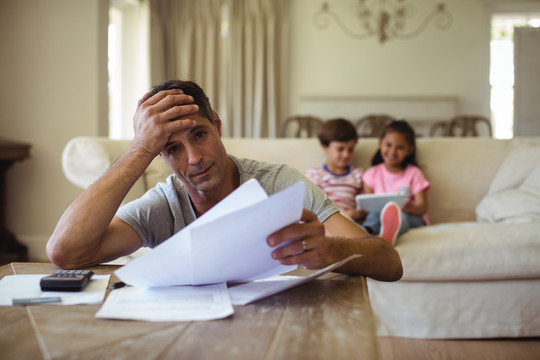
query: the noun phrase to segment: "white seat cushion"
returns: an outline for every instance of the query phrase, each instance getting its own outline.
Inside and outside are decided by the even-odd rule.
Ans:
[[[490,224],[470,222],[440,224],[413,229],[398,238],[396,248],[402,259],[404,270],[404,275],[401,281],[456,281],[540,278],[540,267],[537,262],[540,257],[540,221],[518,224]]]

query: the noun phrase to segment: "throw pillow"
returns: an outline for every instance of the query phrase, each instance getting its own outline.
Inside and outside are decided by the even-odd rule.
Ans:
[[[538,165],[529,175],[521,185],[519,188],[525,191],[527,191],[536,195],[536,196],[540,196],[540,165]]]
[[[486,195],[476,208],[477,220],[481,222],[496,223],[500,222],[513,223],[526,222],[540,220],[540,164],[533,168],[528,170],[529,174],[518,188],[513,188]]]
[[[108,169],[111,164],[108,153],[102,146],[91,138],[81,137],[76,137],[68,142],[65,147],[62,154],[62,165],[65,176],[74,184],[85,189],[88,187]]]
[[[536,194],[525,191],[521,189],[510,189],[498,193],[489,195],[482,199],[476,209],[477,221],[487,223],[518,223],[534,221],[540,221],[540,196]]]
[[[506,158],[500,167],[492,182],[488,191],[488,194],[493,194],[505,190],[519,187],[528,176],[533,168],[540,164],[540,146],[525,146],[513,150]]]

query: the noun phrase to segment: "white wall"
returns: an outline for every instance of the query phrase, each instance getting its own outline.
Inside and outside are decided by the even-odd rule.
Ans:
[[[290,112],[295,113],[300,112],[299,105],[301,97],[343,96],[458,96],[458,112],[489,115],[489,18],[486,14],[484,2],[480,0],[447,0],[446,4],[453,17],[453,25],[446,31],[438,30],[432,22],[424,32],[414,39],[406,40],[391,40],[381,45],[376,38],[359,40],[348,37],[332,22],[326,31],[314,27],[313,16],[321,2],[310,0],[295,0],[292,4],[292,35]],[[418,14],[427,14],[427,9],[434,8],[435,0],[416,0]],[[330,7],[336,1],[345,0],[330,0]]]
[[[61,167],[61,152],[68,139],[78,135],[97,135],[103,131],[102,127],[105,119],[107,104],[103,104],[103,94],[106,101],[106,81],[103,85],[103,71],[106,67],[106,51],[103,59],[103,41],[97,41],[107,32],[98,26],[105,3],[105,21],[107,8],[104,0],[1,0],[0,8],[0,71],[2,82],[0,89],[0,137],[32,144],[31,158],[13,165],[7,172],[7,201],[6,208],[8,228],[24,243],[30,247],[30,258],[36,260],[46,260],[44,250],[45,244],[62,212],[80,191],[63,177]]]
[[[106,36],[107,0],[0,0],[0,72],[2,83],[0,90],[0,137],[32,144],[32,158],[12,166],[7,175],[7,226],[29,247],[32,260],[46,260],[44,250],[45,244],[62,212],[80,191],[63,177],[61,166],[61,150],[68,140],[75,136],[104,134],[106,130],[106,53]],[[447,32],[430,29],[416,39],[390,42],[381,46],[375,39],[359,41],[346,37],[333,25],[327,32],[316,29],[312,22],[312,16],[320,2],[312,0],[292,0],[292,48],[290,74],[290,110],[294,113],[301,97],[337,95],[458,96],[460,111],[488,114],[489,95],[488,80],[488,21],[482,0],[446,0],[455,22]],[[420,0],[432,4],[436,0]]]

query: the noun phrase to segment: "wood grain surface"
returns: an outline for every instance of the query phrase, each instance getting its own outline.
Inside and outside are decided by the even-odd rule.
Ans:
[[[375,359],[379,357],[373,317],[368,297],[365,278],[330,274],[324,277],[245,306],[236,306],[234,315],[220,320],[193,322],[155,322],[108,320],[94,318],[100,305],[53,306],[47,305],[20,307],[0,306],[0,339],[1,359],[157,359]],[[0,267],[0,275],[53,273],[57,268],[53,265],[37,263],[12,263]],[[111,274],[118,266],[99,266],[88,268],[98,274]],[[112,274],[111,283],[119,280]]]

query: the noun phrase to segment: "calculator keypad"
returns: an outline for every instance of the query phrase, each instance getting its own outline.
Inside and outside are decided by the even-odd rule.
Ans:
[[[88,283],[90,279],[94,273],[89,270],[57,270],[54,274],[45,277],[41,279],[40,284],[42,291],[81,291]]]

